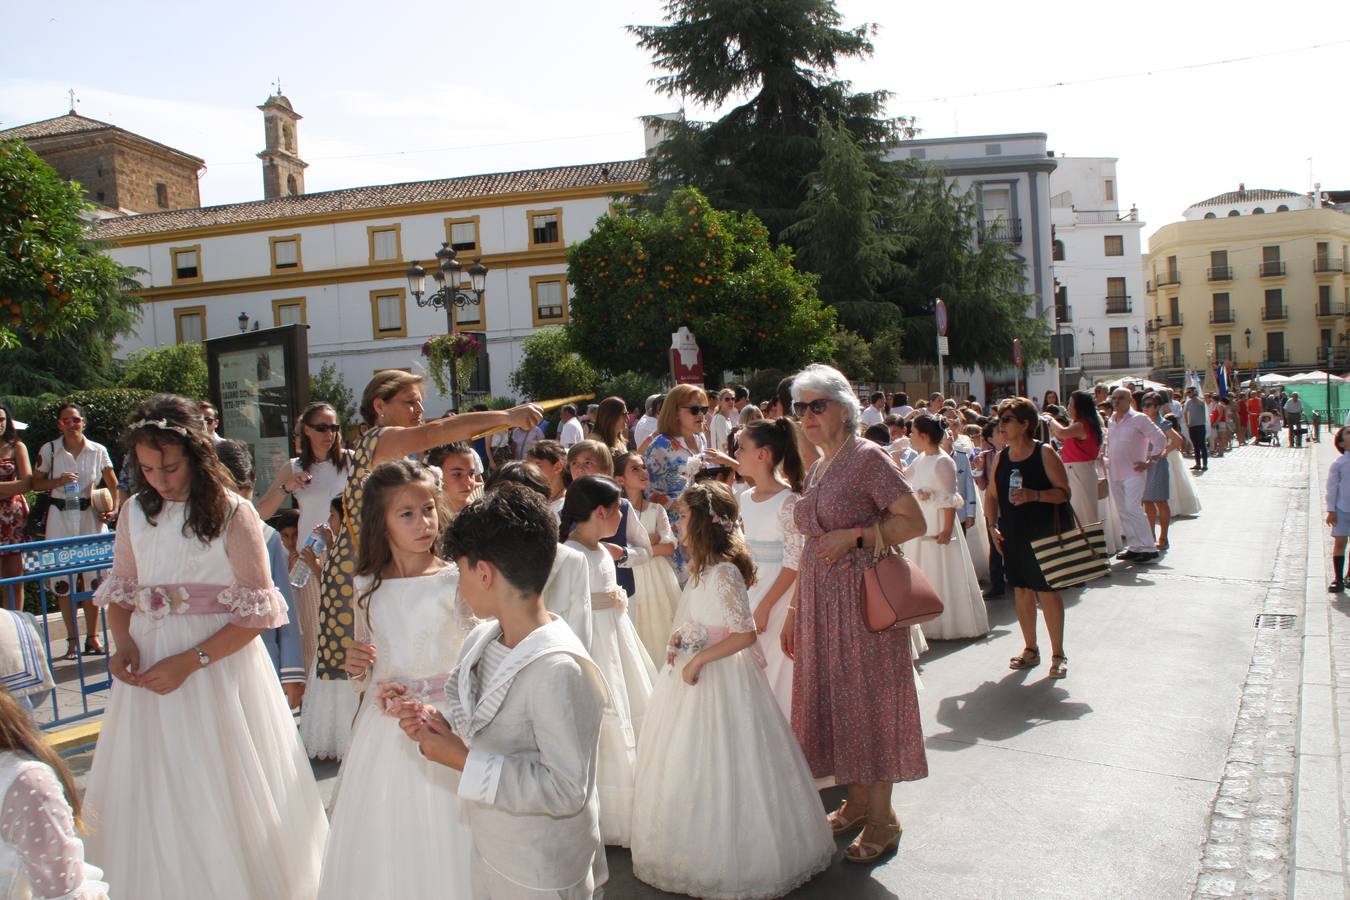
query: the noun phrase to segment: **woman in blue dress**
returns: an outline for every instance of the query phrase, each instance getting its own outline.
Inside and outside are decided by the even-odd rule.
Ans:
[[[704,426],[710,408],[707,394],[697,386],[682,384],[674,387],[667,395],[662,405],[656,432],[640,449],[648,470],[651,485],[647,499],[664,506],[673,530],[679,518],[678,501],[681,494],[694,480],[703,463],[702,455],[707,448]],[[688,578],[688,560],[683,548],[678,548],[673,559],[678,579],[682,587]]]

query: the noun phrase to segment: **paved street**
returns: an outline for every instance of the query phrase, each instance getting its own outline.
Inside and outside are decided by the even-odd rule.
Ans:
[[[1329,649],[1350,650],[1350,602],[1327,602],[1319,493],[1331,455],[1325,442],[1320,449],[1245,448],[1217,461],[1201,479],[1202,517],[1174,523],[1171,550],[1158,565],[1118,568],[1111,579],[1068,597],[1067,639],[1072,674],[1058,684],[1045,679],[1046,665],[1025,674],[1007,670],[1006,660],[1021,649],[1011,599],[991,603],[992,634],[986,640],[936,643],[921,667],[925,689],[920,693],[931,773],[926,781],[898,787],[895,797],[906,829],[899,855],[870,870],[841,862],[843,844],[832,868],[792,896],[807,898],[1169,898],[1199,896],[1284,897],[1296,870],[1299,899],[1345,896],[1343,783],[1350,769],[1335,730],[1338,714],[1350,713],[1350,662],[1334,668]],[[634,880],[626,851],[611,851],[610,898],[666,897]],[[1254,629],[1259,612],[1288,612],[1297,616],[1293,629]],[[332,787],[335,767],[317,767],[326,794]],[[838,791],[825,793],[827,805],[838,803]],[[1298,734],[1301,696],[1304,734]]]

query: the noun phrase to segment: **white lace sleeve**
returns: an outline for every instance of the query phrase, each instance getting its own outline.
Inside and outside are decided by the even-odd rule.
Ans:
[[[797,493],[789,493],[788,497],[783,501],[778,513],[778,518],[783,535],[783,568],[796,570],[799,566],[800,555],[804,546],[805,537],[798,530],[795,524],[794,509],[800,497]]]
[[[935,470],[938,482],[938,489],[935,493],[934,498],[939,509],[955,508],[960,509],[965,506],[964,497],[958,492],[956,482],[957,474],[955,461],[949,456],[945,454],[938,454]]]
[[[754,632],[756,628],[749,604],[748,589],[740,572],[732,563],[718,563],[712,573],[712,585],[722,603],[724,619],[729,632],[735,633]]]
[[[103,873],[85,863],[83,843],[76,833],[72,813],[61,786],[52,771],[46,765],[28,765],[16,778],[6,793],[0,815],[0,837],[18,851],[35,898],[70,898],[74,900],[99,900],[107,897],[107,885],[97,880]]]
[[[95,591],[93,603],[101,608],[115,603],[129,609],[134,609],[139,586],[134,548],[130,533],[132,526],[130,519],[133,513],[129,508],[135,503],[134,499],[126,504],[129,509],[123,510],[123,517],[114,537],[114,557],[111,571]]]
[[[663,514],[655,516],[656,525],[655,540],[651,543],[670,544],[677,544],[677,540],[667,515]]]

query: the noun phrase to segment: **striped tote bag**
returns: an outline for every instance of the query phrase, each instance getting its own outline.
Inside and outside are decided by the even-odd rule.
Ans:
[[[1065,506],[1074,525],[1066,530],[1060,530],[1060,505],[1055,508],[1055,532],[1048,536],[1031,542],[1031,546],[1043,576],[1050,587],[1056,591],[1110,575],[1103,523],[1097,522],[1084,526],[1078,523],[1071,507]]]

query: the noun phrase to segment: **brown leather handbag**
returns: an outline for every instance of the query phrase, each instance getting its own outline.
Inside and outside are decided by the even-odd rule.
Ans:
[[[885,546],[879,522],[876,526],[876,541],[872,563],[864,571],[862,596],[860,602],[863,622],[869,631],[877,633],[930,621],[940,616],[945,607],[925,574],[897,548]]]

